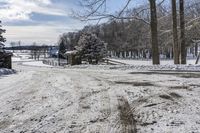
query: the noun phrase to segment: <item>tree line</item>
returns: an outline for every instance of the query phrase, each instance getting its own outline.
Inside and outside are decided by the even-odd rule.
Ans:
[[[105,42],[107,43],[107,49],[117,56],[127,57],[127,55],[132,57],[149,58],[153,58],[153,64],[160,64],[159,60],[160,54],[165,55],[166,58],[174,58],[174,64],[180,64],[178,63],[185,64],[186,62],[186,47],[188,47],[195,42],[200,39],[200,25],[199,21],[200,17],[200,2],[197,0],[190,1],[178,0],[179,1],[174,0],[168,1],[172,4],[167,4],[163,1],[157,3],[156,0],[149,0],[149,5],[143,5],[139,7],[125,10],[126,6],[118,13],[109,15],[105,13],[100,14],[94,7],[90,12],[91,14],[79,16],[80,19],[91,20],[96,20],[104,18],[108,18],[108,22],[102,24],[85,26],[83,29],[77,32],[72,32],[64,34],[60,37],[60,40],[64,40],[66,48],[70,50],[74,48],[77,44],[81,34],[89,32],[94,33]],[[98,0],[99,1],[94,0],[92,1],[84,0],[83,6],[91,7],[95,5],[99,5],[101,1],[102,3],[105,1]],[[196,44],[194,49],[198,49],[198,44]]]

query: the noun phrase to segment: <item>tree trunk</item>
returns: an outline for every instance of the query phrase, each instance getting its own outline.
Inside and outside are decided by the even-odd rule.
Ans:
[[[195,43],[195,57],[199,56],[198,55],[198,43]]]
[[[200,52],[198,56],[195,64],[198,64],[200,57]]]
[[[180,39],[181,55],[181,64],[186,64],[186,53],[185,38],[185,25],[184,10],[184,0],[179,0],[180,8],[179,12],[180,10],[180,28],[181,32]]]
[[[176,0],[172,0],[172,11],[173,25],[173,43],[174,57],[174,64],[180,64],[179,59],[179,51],[178,38],[177,23],[177,15],[176,4]]]
[[[152,57],[153,63],[154,65],[159,64],[160,64],[159,50],[158,45],[158,38],[157,23],[157,15],[156,4],[156,0],[149,0],[150,4],[151,21],[151,37],[152,53]]]

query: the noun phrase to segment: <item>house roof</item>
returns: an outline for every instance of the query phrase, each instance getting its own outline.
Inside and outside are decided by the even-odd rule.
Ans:
[[[65,55],[68,55],[75,54],[79,51],[74,50],[73,51],[69,51],[65,52]]]

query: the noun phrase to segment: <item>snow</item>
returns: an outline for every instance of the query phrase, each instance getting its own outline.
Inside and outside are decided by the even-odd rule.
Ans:
[[[31,58],[31,54],[29,53],[13,53],[14,56],[12,57],[16,58],[27,59]]]
[[[36,61],[25,58],[21,58],[14,56],[13,67],[18,73],[0,77],[0,132],[4,133],[11,132],[54,132],[58,133],[79,132],[108,132],[112,133],[131,132],[145,133],[154,132],[156,133],[167,132],[177,133],[200,132],[200,80],[200,65],[175,65],[166,62],[161,65],[152,65],[145,61],[124,61],[128,65],[90,65],[68,66],[62,69],[43,64],[42,61]],[[8,69],[0,69],[0,73],[10,73]]]
[[[18,63],[20,62],[21,63],[24,65],[30,66],[41,67],[52,67],[52,66],[44,64],[43,63],[40,59],[40,61],[36,61],[32,59],[30,59],[30,55],[29,55],[25,53],[14,53],[14,57],[12,57],[12,60],[14,64],[15,62]]]
[[[12,60],[14,62],[19,62],[32,61],[32,59],[30,59],[30,54],[28,53],[13,53]]]
[[[181,71],[190,72],[194,71],[192,72],[200,72],[200,65],[97,65],[99,66],[91,65],[78,65],[76,66],[66,66],[66,68],[71,69],[81,69],[98,70],[117,70],[130,71],[134,70],[141,71],[174,71],[176,72]]]
[[[115,133],[128,132],[132,132],[136,131],[140,133],[153,132],[157,133],[164,132],[180,133],[196,132],[200,132],[200,89],[200,72],[192,72],[150,71],[143,69],[137,69],[131,68],[131,65],[126,66],[130,68],[125,71],[121,68],[125,66],[113,66],[115,69],[104,66],[79,66],[87,69],[79,69],[78,66],[68,67],[64,69],[43,67],[34,67],[38,62],[32,64],[26,65],[17,62],[13,64],[18,73],[6,77],[0,78],[0,132],[54,132],[58,133],[71,132],[111,132]]]
[[[47,65],[42,63],[44,62],[40,61],[30,61],[28,62],[24,62],[23,65],[33,66],[40,67],[52,67],[54,66]]]
[[[22,58],[16,57],[12,57],[12,61],[15,62],[22,62],[33,61],[33,59]]]
[[[7,75],[15,73],[15,71],[11,69],[1,68],[0,69],[0,76],[5,75]]]
[[[3,48],[5,45],[3,42],[0,42],[0,48]]]

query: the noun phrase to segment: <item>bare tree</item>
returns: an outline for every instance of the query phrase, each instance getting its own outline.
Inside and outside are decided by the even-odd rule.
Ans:
[[[82,20],[87,20],[85,21],[92,20],[99,20],[107,18],[116,19],[133,19],[140,20],[146,23],[151,25],[151,40],[152,52],[152,56],[153,64],[160,64],[159,52],[158,43],[158,38],[157,23],[157,19],[156,4],[156,0],[149,0],[150,5],[151,17],[151,21],[150,23],[147,21],[139,17],[139,12],[136,14],[132,14],[129,16],[125,16],[125,13],[132,0],[127,0],[123,8],[116,14],[111,14],[106,12],[106,4],[107,0],[81,0],[80,2],[82,6],[86,8],[86,14],[81,14],[77,13],[75,16]]]
[[[172,1],[172,12],[173,26],[173,43],[174,57],[174,64],[179,64],[180,63],[179,60],[179,50],[178,37],[177,22],[177,11],[176,4],[176,0],[172,0],[171,3]]]
[[[31,57],[32,59],[37,60],[37,57],[39,61],[39,59],[38,52],[39,54],[38,50],[39,52],[37,45],[36,41],[35,43],[34,41],[31,47],[31,53],[30,51]]]
[[[151,21],[151,40],[152,50],[152,54],[153,64],[160,64],[159,53],[158,42],[158,38],[157,23],[157,15],[156,4],[156,0],[149,0],[150,4]]]

